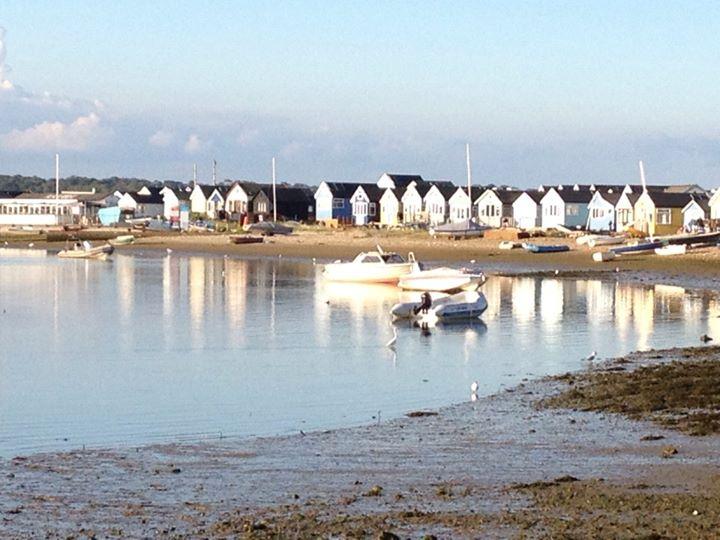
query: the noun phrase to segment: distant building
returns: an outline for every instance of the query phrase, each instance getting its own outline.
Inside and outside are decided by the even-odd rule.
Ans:
[[[512,203],[512,213],[515,226],[524,229],[530,229],[540,226],[542,217],[540,202],[545,194],[534,190],[528,190],[521,193]]]

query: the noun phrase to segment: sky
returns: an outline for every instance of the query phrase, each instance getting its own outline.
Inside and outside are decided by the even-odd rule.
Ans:
[[[30,1],[0,1],[0,174],[54,175],[54,152],[61,155],[62,175],[190,180],[195,162],[201,182],[210,180],[213,159],[217,161],[218,178],[270,180],[272,157],[277,159],[278,180],[316,184],[322,181],[374,181],[384,172],[421,174],[426,178],[465,182],[465,144],[470,143],[474,184],[509,184],[525,188],[544,183],[637,183],[639,159],[644,161],[648,183],[698,183],[707,187],[720,186],[720,39],[720,5],[714,2],[574,1],[276,1]]]

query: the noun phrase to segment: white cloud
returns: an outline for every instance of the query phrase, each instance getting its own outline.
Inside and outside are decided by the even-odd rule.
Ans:
[[[0,136],[0,146],[8,150],[23,151],[70,150],[81,151],[98,144],[106,133],[105,129],[101,124],[101,119],[97,114],[91,113],[85,116],[80,116],[70,123],[56,122],[42,122],[24,130],[14,129],[8,133]]]
[[[184,146],[185,151],[188,153],[195,153],[201,150],[206,144],[197,134],[191,134],[188,138]]]
[[[169,146],[174,139],[174,134],[171,132],[163,130],[157,130],[148,140],[149,144],[153,146],[165,148]]]
[[[0,90],[9,90],[13,89],[13,85],[9,79],[7,79],[7,74],[10,70],[8,66],[5,64],[5,60],[7,51],[4,41],[5,32],[6,32],[5,28],[0,27]]]

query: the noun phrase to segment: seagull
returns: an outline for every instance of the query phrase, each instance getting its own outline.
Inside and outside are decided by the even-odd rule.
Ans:
[[[713,339],[713,338],[706,334],[703,334],[700,338],[700,339],[703,343],[707,343],[714,340]]]
[[[554,275],[558,275],[559,274],[559,270],[557,268],[554,273],[556,274]]]
[[[596,350],[595,352],[594,350],[588,357],[584,358],[584,361],[590,362],[594,360],[596,358],[597,354]]]
[[[479,385],[477,381],[473,381],[470,386],[471,392],[476,394],[479,387]]]
[[[397,339],[397,333],[396,329],[393,325],[392,327],[393,333],[393,337],[386,343],[386,347],[387,347],[394,350]]]
[[[171,254],[173,250],[171,248],[167,248],[166,250],[167,254]]]
[[[28,244],[28,247],[31,248],[34,246],[34,242],[33,244],[32,242]]]
[[[8,241],[5,241],[4,244],[4,246],[8,246],[9,245]]]
[[[470,262],[471,264],[475,264],[476,260],[475,259],[471,259]]]

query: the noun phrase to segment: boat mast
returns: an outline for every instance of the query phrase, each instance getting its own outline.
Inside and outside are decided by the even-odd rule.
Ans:
[[[57,152],[55,155],[55,193],[56,205],[58,204],[59,196],[59,155]]]
[[[641,181],[644,193],[647,192],[646,182],[645,177],[643,162],[641,159],[639,162],[639,167],[640,171]]]
[[[275,159],[273,156],[272,161],[272,184],[273,206],[273,221],[277,222],[277,216],[276,193],[276,172]]]
[[[216,182],[216,177],[217,163],[215,159],[213,159],[213,165],[212,174],[213,184],[214,186],[217,185]]]
[[[193,164],[193,187],[197,186],[197,163]]]
[[[469,142],[466,146],[466,158],[467,180],[467,191],[469,202],[469,206],[468,219],[472,219],[472,200],[471,189],[472,181],[470,159],[470,155]]]

